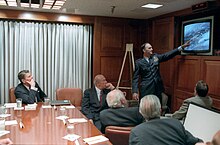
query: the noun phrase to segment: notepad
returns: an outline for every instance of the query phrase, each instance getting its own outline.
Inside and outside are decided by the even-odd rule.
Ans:
[[[8,120],[10,121],[5,121],[5,125],[16,125],[17,124],[17,120]]]
[[[87,122],[87,120],[83,118],[74,118],[72,119],[68,119],[69,123],[80,123]]]
[[[3,131],[0,131],[0,137],[9,133],[11,132],[6,130],[1,130]]]
[[[69,140],[70,141],[74,141],[81,137],[81,136],[74,134],[69,134],[65,136],[62,138]]]
[[[91,144],[95,144],[101,142],[108,141],[109,139],[102,135],[98,135],[100,136],[89,137],[91,138],[85,138],[83,139],[86,143]]]

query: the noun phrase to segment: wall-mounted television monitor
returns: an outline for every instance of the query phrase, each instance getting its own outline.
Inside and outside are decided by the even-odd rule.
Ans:
[[[182,27],[181,42],[183,45],[186,41],[190,41],[190,46],[185,48],[183,52],[180,54],[187,55],[212,55],[213,53],[213,30],[214,16],[208,16],[210,17],[205,17],[196,19],[192,19],[187,21],[183,21],[182,23]]]

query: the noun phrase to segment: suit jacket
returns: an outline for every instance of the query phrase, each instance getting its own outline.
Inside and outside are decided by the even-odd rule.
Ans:
[[[185,100],[184,101],[182,105],[179,109],[178,111],[174,112],[174,115],[173,113],[172,117],[180,120],[185,118],[188,108],[190,103],[195,103],[202,106],[209,108],[213,107],[212,106],[213,101],[212,101],[211,97],[208,96],[204,97],[194,96],[196,97],[192,97]]]
[[[117,126],[135,126],[143,122],[144,120],[143,116],[139,113],[139,107],[126,107],[124,108],[111,108],[104,110],[100,112],[100,120],[102,125],[102,129],[101,129],[103,133],[105,132],[105,128],[110,125]]]
[[[15,89],[15,94],[16,98],[22,98],[22,103],[25,104],[32,104],[36,102],[43,102],[45,97],[47,97],[47,95],[42,91],[37,82],[34,83],[36,83],[35,86],[38,90],[37,91],[30,89],[29,91],[23,84],[23,83],[18,84],[18,85]]]
[[[138,88],[139,78],[141,78],[140,87],[140,99],[144,96],[149,94],[153,94],[158,96],[161,100],[161,93],[164,92],[164,88],[162,80],[160,74],[159,66],[160,62],[163,62],[168,60],[179,54],[179,50],[177,49],[175,49],[163,54],[156,54],[152,55],[149,59],[149,62],[144,58],[139,59],[135,61],[135,70],[133,75],[132,88],[132,93],[138,93]]]
[[[110,91],[111,90],[105,89],[103,90],[102,101],[100,105],[100,101],[98,99],[97,93],[95,87],[88,89],[84,91],[84,96],[82,100],[82,106],[81,110],[84,115],[89,119],[92,119],[94,121],[100,120],[100,119],[99,115],[101,110],[108,108],[108,106],[106,100],[106,96]]]
[[[132,129],[129,138],[129,145],[194,145],[198,142],[202,142],[202,140],[195,138],[192,134],[185,130],[185,129],[181,122],[175,119],[170,118],[162,119],[156,118],[158,119],[153,119],[149,121],[143,123],[139,125]]]

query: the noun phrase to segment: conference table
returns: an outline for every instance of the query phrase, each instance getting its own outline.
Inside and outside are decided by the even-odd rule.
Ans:
[[[76,108],[66,109],[65,114],[70,118],[68,119],[75,118],[85,118],[88,122],[81,122],[73,123],[74,129],[73,128],[74,134],[81,136],[77,141],[70,141],[62,138],[67,135],[67,126],[64,121],[56,118],[61,114],[60,107],[62,106],[59,106],[48,108],[43,107],[42,103],[38,103],[36,109],[37,110],[15,110],[12,108],[7,108],[7,114],[11,114],[12,116],[6,117],[6,121],[15,120],[17,121],[17,124],[11,125],[6,125],[5,130],[10,131],[10,133],[0,137],[0,139],[5,138],[10,138],[14,144],[25,145],[35,144],[38,145],[74,145],[76,144],[84,145],[88,144],[84,142],[83,139],[95,136],[102,135],[100,131]],[[109,141],[101,142],[95,144],[100,145],[112,145]]]

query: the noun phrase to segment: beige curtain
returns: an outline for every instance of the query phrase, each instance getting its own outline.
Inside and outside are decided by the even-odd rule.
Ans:
[[[56,23],[26,22],[4,21],[0,21],[0,92],[1,104],[9,102],[9,88],[16,87],[19,82],[17,78],[18,72],[24,69],[27,69],[31,71],[34,78],[47,95],[53,100],[55,97],[55,91],[57,88],[70,87],[78,87],[84,90],[85,89],[90,87],[91,81],[91,63],[92,41],[92,26],[88,25],[64,24]]]

